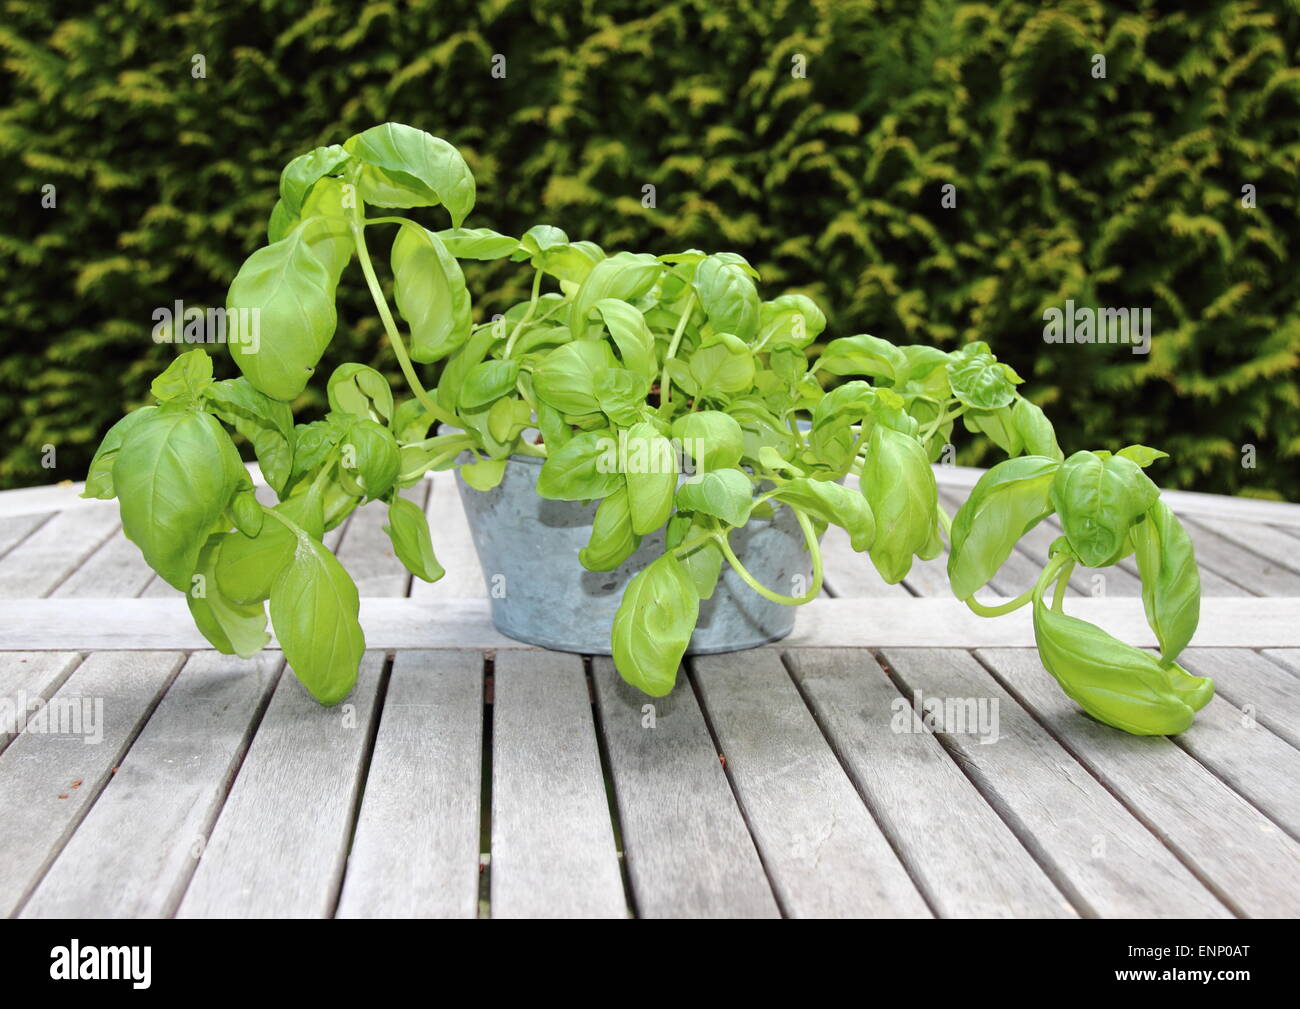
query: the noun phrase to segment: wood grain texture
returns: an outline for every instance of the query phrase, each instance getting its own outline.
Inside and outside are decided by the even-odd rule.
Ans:
[[[1183,516],[1183,523],[1193,544],[1198,565],[1203,570],[1209,570],[1256,594],[1274,597],[1285,596],[1300,597],[1300,575],[1280,564],[1276,556],[1289,551],[1275,550],[1273,556],[1265,557],[1223,537],[1197,520]]]
[[[490,895],[493,918],[622,918],[628,913],[596,738],[586,677],[579,656],[540,651],[498,653],[494,675]]]
[[[475,918],[478,910],[483,708],[483,654],[478,652],[398,652],[393,664],[337,913],[338,917]]]
[[[255,728],[256,720],[284,665],[277,653],[263,653],[250,662],[208,651],[194,655],[177,676],[103,792],[22,910],[24,917],[67,918],[161,917],[171,914],[178,903]]]
[[[1263,726],[1252,713],[1241,710],[1219,695],[1199,712],[1193,725],[1175,739],[1177,743],[1255,805],[1294,838],[1300,839],[1300,751]]]
[[[382,653],[367,652],[362,660],[357,686],[345,701],[332,708],[321,707],[288,671],[281,677],[178,910],[179,917],[326,917],[334,910],[343,873],[384,660]]]
[[[0,599],[33,599],[47,595],[66,578],[118,528],[117,510],[91,509],[60,513],[36,529],[0,559]]]
[[[763,651],[696,657],[693,671],[706,711],[727,762],[727,769],[784,913],[796,917],[929,917],[928,907],[822,735],[776,653]]]
[[[1179,658],[1180,664],[1197,675],[1208,676],[1215,680],[1216,692],[1240,709],[1245,709],[1261,723],[1295,747],[1300,747],[1300,685],[1288,671],[1270,658],[1245,648],[1238,649],[1198,648],[1185,650]],[[1269,651],[1268,656],[1280,654]]]
[[[120,652],[93,654],[74,671],[52,697],[46,712],[49,728],[58,727],[66,731],[35,731],[30,725],[0,756],[0,878],[0,918],[14,913],[47,869],[96,799],[181,664],[181,654]],[[73,710],[82,714],[80,723],[71,718]]]
[[[907,597],[858,599],[820,597],[799,609],[794,631],[778,647],[1023,647],[1035,644],[1029,607],[994,619],[977,616],[957,599]],[[0,650],[65,650],[202,649],[210,646],[194,626],[179,592],[169,599],[88,600],[17,600],[5,603],[6,621],[0,624]],[[536,650],[532,646],[508,638],[493,628],[487,599],[414,599],[362,598],[359,617],[371,647],[390,650],[406,648]],[[1252,598],[1202,600],[1201,624],[1194,639],[1197,647],[1292,648],[1300,645],[1300,623],[1295,620],[1297,600]],[[1140,605],[1133,600],[1076,597],[1066,607],[1071,614],[1098,624],[1125,640],[1144,648],[1157,644]]]
[[[1006,692],[968,652],[944,649],[888,649],[883,654],[893,678],[907,693],[918,689],[932,699],[997,702],[998,743],[982,744],[977,736],[962,732],[944,732],[939,735],[984,795],[1079,911],[1087,916],[1143,918],[1230,916],[1230,912],[1175,856]]]
[[[54,513],[45,512],[30,515],[0,516],[0,557],[2,557],[52,517]],[[1,501],[5,494],[0,494]]]
[[[137,546],[129,541],[120,529],[96,550],[51,593],[52,598],[126,598],[138,596],[156,577],[144,560]]]
[[[29,710],[31,703],[47,700],[83,659],[77,652],[0,652],[0,751],[4,750],[17,735],[21,713]]]
[[[682,675],[677,688],[665,698],[651,698],[622,680],[609,658],[596,657],[592,664],[602,732],[613,778],[626,862],[638,917],[667,918],[777,917],[780,913],[757,852],[731,790],[695,695]]]
[[[799,649],[786,653],[792,674],[869,807],[932,906],[943,917],[1076,917],[1074,909],[930,732],[912,717],[912,701],[904,697],[867,650]]]
[[[1158,736],[1136,736],[1113,729],[1085,715],[1042,668],[1035,653],[1028,650],[981,650],[978,654],[1017,697],[1083,765],[1092,771],[1131,811],[1184,860],[1189,867],[1233,910],[1251,917],[1294,917],[1300,914],[1300,845],[1171,740]]]

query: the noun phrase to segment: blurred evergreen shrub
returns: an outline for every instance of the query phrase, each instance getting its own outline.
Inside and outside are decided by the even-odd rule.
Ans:
[[[1300,242],[1300,4],[1209,2],[1180,12],[1152,2],[981,3],[560,0],[335,4],[314,0],[69,2],[10,0],[0,31],[0,152],[9,200],[0,229],[0,487],[81,477],[99,436],[122,411],[147,399],[148,380],[174,351],[151,342],[152,311],[175,301],[218,306],[241,260],[262,242],[281,166],[294,155],[389,119],[411,123],[460,145],[479,179],[479,207],[468,223],[516,233],[543,220],[611,250],[740,250],[762,270],[768,296],[798,288],[824,304],[835,335],[867,331],[900,343],[988,340],[1055,420],[1063,448],[1147,442],[1174,455],[1152,472],[1163,485],[1300,498],[1300,275],[1289,258]],[[1154,339],[1147,357],[1122,346],[1045,345],[1043,312],[1070,299],[1078,305],[1151,307]],[[360,286],[351,284],[326,372],[343,357],[392,365]],[[508,263],[470,269],[480,318],[525,295],[526,276]],[[54,472],[40,467],[45,444],[58,450]],[[1242,467],[1243,445],[1256,445],[1257,468]],[[506,56],[506,78],[491,76],[493,54]],[[959,461],[979,463],[985,446],[973,444]],[[955,208],[940,206],[944,185],[955,186]],[[55,186],[57,207],[41,207],[45,185]],[[1255,186],[1255,208],[1242,207],[1243,185]],[[1096,53],[1106,57],[1105,79],[1092,76]],[[644,185],[654,185],[656,208],[643,207]],[[193,77],[194,54],[204,57],[207,77]]]

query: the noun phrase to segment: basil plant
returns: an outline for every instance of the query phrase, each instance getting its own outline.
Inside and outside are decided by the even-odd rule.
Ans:
[[[542,457],[537,493],[549,499],[598,503],[590,541],[573,562],[608,571],[626,561],[649,533],[664,528],[664,552],[631,578],[611,630],[611,650],[622,677],[653,696],[671,691],[703,601],[714,592],[724,564],[765,598],[792,605],[810,602],[823,587],[819,538],[829,523],[840,527],[890,584],[948,548],[952,590],[978,613],[994,615],[1030,604],[1043,663],[1071,697],[1100,720],[1134,733],[1181,732],[1214,689],[1174,662],[1198,623],[1199,581],[1189,539],[1142,469],[1163,454],[1143,447],[1063,456],[1048,418],[1016,391],[1021,379],[978,341],[951,352],[860,335],[831,340],[813,361],[808,351],[826,327],[822,310],[800,293],[763,300],[753,266],[733,253],[615,254],[544,224],[515,237],[463,226],[476,198],[473,176],[454,146],[411,127],[388,123],[298,157],[284,169],[265,245],[246,260],[228,291],[228,349],[241,377],[218,380],[203,347],[181,354],[151,386],[157,404],[133,411],[108,432],[91,465],[85,495],[119,500],[124,531],[159,575],[185,593],[197,627],[219,651],[248,657],[268,642],[267,615],[293,672],[321,703],[335,704],[352,690],[364,645],[355,586],[322,539],[363,502],[382,501],[395,554],[415,576],[432,581],[442,576],[422,510],[397,494],[433,471],[459,466],[466,483],[483,492],[497,486],[512,455]],[[411,396],[398,402],[384,376],[360,364],[342,364],[328,380],[328,413],[296,422],[292,410],[334,334],[336,288],[348,270],[368,288]],[[1112,565],[1133,553],[1143,578],[1145,610],[1162,646],[1156,657],[1062,612],[1063,589],[1074,565]],[[789,508],[810,552],[812,582],[797,596],[756,581],[730,546],[732,532]],[[986,472],[953,520],[939,507],[932,469],[959,423],[1000,445],[1009,458]],[[1055,512],[1064,529],[1036,585],[1018,598],[994,607],[974,600],[1028,529]],[[498,317],[476,323],[460,261],[508,258],[532,273],[531,296]],[[260,504],[230,435],[248,441],[279,504]],[[372,257],[371,247],[386,248],[395,313]],[[393,210],[439,207],[440,231]]]

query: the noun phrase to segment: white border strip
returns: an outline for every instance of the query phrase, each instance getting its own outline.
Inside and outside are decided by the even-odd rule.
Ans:
[[[794,633],[776,647],[944,647],[967,648],[1022,647],[1034,645],[1029,607],[998,618],[980,618],[957,600],[939,598],[819,599],[799,609]],[[182,598],[96,600],[52,599],[5,601],[0,629],[0,651],[55,650],[62,651],[200,649],[211,648],[195,628]],[[514,649],[530,647],[503,636],[491,625],[488,600],[428,600],[369,598],[361,600],[361,619],[370,649]],[[1300,599],[1218,597],[1203,600],[1201,621],[1193,647],[1300,648]],[[1067,612],[1101,625],[1128,642],[1146,648],[1156,644],[1138,599],[1080,599],[1069,599]]]

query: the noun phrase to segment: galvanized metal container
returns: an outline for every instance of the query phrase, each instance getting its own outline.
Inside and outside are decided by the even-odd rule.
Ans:
[[[662,531],[645,537],[639,549],[614,571],[592,572],[580,565],[577,552],[589,541],[596,505],[540,499],[535,490],[542,460],[517,456],[508,461],[502,482],[491,491],[479,492],[467,486],[457,473],[458,486],[484,576],[495,627],[511,638],[556,650],[609,655],[611,626],[628,581],[664,551]],[[701,602],[699,621],[687,654],[702,654],[740,650],[782,639],[792,631],[797,607],[776,604],[755,593],[727,564],[711,599]],[[789,509],[779,508],[772,519],[756,519],[730,536],[733,550],[755,578],[778,593],[799,594],[811,583],[811,562],[798,525]]]

